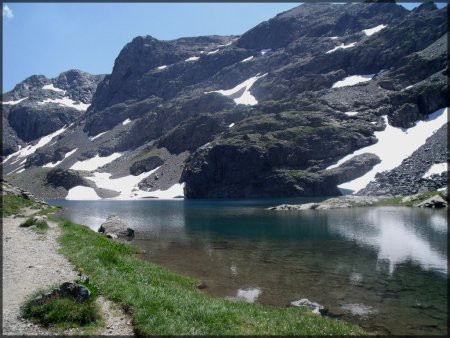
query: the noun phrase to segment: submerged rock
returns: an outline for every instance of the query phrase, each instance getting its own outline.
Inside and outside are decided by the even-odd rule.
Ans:
[[[110,215],[104,223],[99,227],[98,232],[105,234],[108,238],[133,237],[134,235],[134,230],[127,225],[122,219],[115,215]]]

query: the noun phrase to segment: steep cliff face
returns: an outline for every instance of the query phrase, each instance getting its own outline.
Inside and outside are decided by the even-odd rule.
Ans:
[[[149,36],[137,37],[125,46],[116,59],[112,73],[104,77],[100,83],[67,72],[52,80],[39,76],[29,78],[4,96],[9,100],[29,99],[5,106],[4,117],[8,122],[4,133],[21,135],[5,154],[9,154],[20,145],[61,129],[60,134],[30,154],[21,153],[4,161],[7,171],[33,170],[41,166],[90,171],[92,186],[101,197],[108,182],[110,189],[123,197],[163,196],[161,192],[177,188],[171,195],[179,195],[183,186],[186,198],[225,198],[336,195],[342,192],[341,185],[361,177],[368,177],[382,169],[391,170],[400,163],[387,159],[377,147],[390,143],[386,139],[399,131],[405,141],[417,147],[406,152],[393,142],[384,152],[397,152],[400,159],[405,159],[442,125],[443,108],[448,107],[447,12],[431,3],[423,4],[411,12],[394,3],[318,4],[308,3],[278,15],[239,36],[210,36],[161,41]],[[90,106],[86,112],[47,102],[45,114],[38,103],[26,104],[34,94],[41,100],[60,100],[64,97]],[[131,188],[114,187],[116,180],[130,176]],[[41,90],[50,84],[65,91]],[[101,181],[98,174],[110,174],[108,181]],[[51,121],[47,130],[40,119]],[[420,137],[407,138],[421,129]],[[23,120],[35,121],[21,126]]]

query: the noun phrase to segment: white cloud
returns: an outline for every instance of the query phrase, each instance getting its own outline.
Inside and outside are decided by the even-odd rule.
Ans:
[[[13,11],[6,5],[4,5],[3,8],[3,17],[7,19],[12,19],[14,16]]]

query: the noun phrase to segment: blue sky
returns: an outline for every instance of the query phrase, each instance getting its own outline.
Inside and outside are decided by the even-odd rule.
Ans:
[[[211,35],[240,35],[260,22],[270,18],[283,11],[296,7],[300,3],[184,3],[135,3],[131,4],[93,3],[5,3],[3,9],[3,91],[6,92],[30,75],[41,74],[51,78],[68,69],[77,68],[95,74],[111,72],[114,61],[123,46],[136,36],[147,34],[165,40],[188,36]],[[419,4],[406,4],[409,10]]]

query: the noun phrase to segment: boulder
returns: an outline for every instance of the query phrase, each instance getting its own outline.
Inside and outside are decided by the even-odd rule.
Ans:
[[[44,294],[39,295],[31,301],[32,305],[39,306],[37,305],[42,305],[53,299],[67,298],[72,299],[79,302],[85,302],[89,300],[90,296],[90,291],[83,286],[74,283],[68,282],[64,282],[60,287]]]
[[[429,208],[442,208],[447,207],[447,203],[442,197],[437,195],[438,196],[433,196],[427,199],[420,203],[415,205],[416,207]]]
[[[100,227],[97,231],[104,234],[110,238],[119,238],[134,237],[134,230],[128,226],[125,222],[116,215],[110,215],[104,223]]]
[[[291,302],[290,305],[296,307],[305,307],[311,309],[313,313],[321,315],[324,315],[328,313],[328,310],[323,306],[317,303],[311,301],[305,298],[295,301]]]

